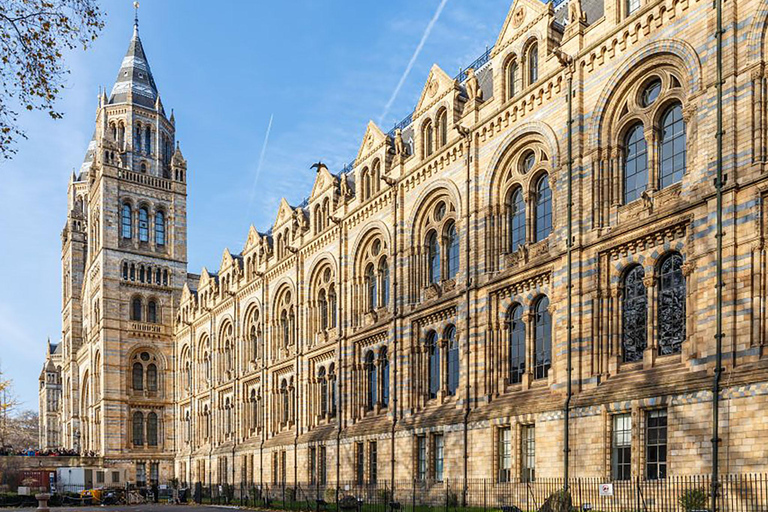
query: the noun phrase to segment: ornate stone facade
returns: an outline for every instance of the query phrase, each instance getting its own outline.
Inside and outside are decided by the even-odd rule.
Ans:
[[[63,354],[65,440],[113,459],[156,462],[184,482],[320,482],[460,478],[519,479],[562,475],[567,339],[567,104],[569,79],[573,81],[573,203],[571,467],[575,474],[609,479],[709,472],[711,465],[711,389],[715,340],[715,105],[714,12],[711,3],[693,0],[562,3],[556,8],[533,0],[515,0],[492,51],[454,79],[434,65],[413,114],[388,134],[369,122],[353,167],[335,175],[320,163],[312,193],[300,207],[281,201],[274,224],[263,233],[252,228],[239,255],[225,250],[218,271],[185,274],[184,163],[178,150],[170,162],[171,176],[158,176],[160,160],[151,160],[147,174],[135,172],[139,159],[130,144],[114,150],[118,163],[104,162],[109,122],[125,119],[131,134],[139,116],[173,137],[173,124],[157,109],[102,100],[92,160],[70,187],[72,208],[64,245],[65,304]],[[724,115],[725,219],[724,360],[721,467],[724,472],[766,471],[768,383],[764,201],[766,197],[765,29],[768,2],[753,0],[727,13]],[[163,204],[169,226],[168,250],[119,238],[123,199]],[[131,320],[132,299],[158,297],[163,311],[157,324]],[[132,273],[142,265],[169,269],[170,283],[143,283]],[[147,447],[149,414],[159,415],[160,445]],[[158,392],[146,391],[153,378]]]

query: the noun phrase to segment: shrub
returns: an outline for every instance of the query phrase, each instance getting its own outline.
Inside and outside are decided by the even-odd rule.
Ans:
[[[290,502],[294,502],[296,498],[296,492],[295,488],[291,487],[286,487],[285,490],[285,501]]]
[[[446,506],[452,508],[454,508],[458,506],[458,495],[457,493],[453,491],[449,491],[447,494],[446,499]]]
[[[690,512],[694,510],[701,510],[706,508],[708,496],[704,489],[698,488],[694,489],[690,489],[684,492],[679,498],[679,504],[686,512]]]
[[[325,489],[324,496],[324,498],[327,503],[335,503],[336,501],[336,488],[330,486]]]

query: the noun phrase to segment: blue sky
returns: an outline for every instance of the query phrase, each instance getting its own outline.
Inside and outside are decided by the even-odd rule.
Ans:
[[[379,123],[385,132],[413,109],[433,62],[453,76],[494,43],[512,0],[447,0],[388,113],[386,107],[442,0],[390,0],[386,2],[339,0],[249,1],[141,0],[140,35],[166,110],[175,109],[178,140],[188,164],[188,205],[189,271],[198,272],[204,265],[216,270],[224,247],[238,253],[242,249],[250,223],[262,231],[272,224],[281,196],[296,204],[309,194],[315,173],[308,167],[320,158],[335,172],[355,156],[369,118]],[[28,113],[20,121],[29,138],[19,142],[14,160],[0,163],[0,268],[5,269],[0,298],[0,365],[26,408],[37,409],[37,383],[47,337],[57,342],[61,333],[60,234],[66,215],[66,186],[72,169],[80,166],[93,129],[99,85],[111,88],[131,36],[133,13],[131,0],[101,2],[106,14],[106,27],[91,49],[66,55],[71,74],[59,106],[65,113],[64,120],[54,121],[41,113]],[[255,179],[270,116],[273,120],[260,175]]]

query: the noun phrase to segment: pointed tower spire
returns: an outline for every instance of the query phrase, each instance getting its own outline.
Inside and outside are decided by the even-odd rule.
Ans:
[[[154,108],[158,94],[157,88],[139,35],[138,26],[138,2],[134,2],[135,12],[133,35],[116,80],[111,92],[109,100],[109,104],[122,103],[134,103],[149,108]]]

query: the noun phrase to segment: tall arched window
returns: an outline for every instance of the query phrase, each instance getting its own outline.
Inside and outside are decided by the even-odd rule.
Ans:
[[[137,362],[132,365],[132,387],[134,391],[143,391],[144,387],[144,383],[143,379],[144,375],[144,369],[142,363]]]
[[[522,317],[522,306],[518,305],[513,305],[508,312],[509,359],[509,383],[514,384],[522,382],[522,378],[525,373],[526,366],[525,362],[526,358],[525,349],[525,326]]]
[[[437,120],[438,124],[438,147],[442,147],[447,144],[448,132],[448,119],[447,110],[442,110],[439,115]]]
[[[142,150],[142,134],[141,127],[140,125],[136,127],[135,132],[134,140],[135,144],[135,151],[139,154]]]
[[[625,141],[624,180],[624,203],[626,204],[638,199],[646,188],[648,181],[647,148],[643,125],[638,123],[631,128],[627,134]]]
[[[187,361],[186,366],[185,364],[186,382],[186,386],[187,390],[191,391],[192,389],[192,366],[190,361]]]
[[[162,211],[158,211],[155,215],[155,241],[156,245],[161,246],[165,246],[165,216]]]
[[[433,152],[433,145],[434,133],[433,127],[431,121],[427,121],[424,126],[423,133],[424,157],[430,156]]]
[[[257,397],[255,389],[251,389],[250,394],[251,424],[251,428],[257,428],[259,424],[259,418]]]
[[[623,285],[623,306],[622,310],[623,330],[623,361],[628,362],[639,361],[643,359],[643,352],[647,345],[646,337],[647,317],[647,303],[646,288],[643,282],[645,274],[642,266],[636,265],[625,274]]]
[[[144,446],[144,416],[142,412],[136,411],[133,415],[132,421],[133,441],[134,446]]]
[[[528,85],[535,83],[538,79],[538,45],[535,43],[529,47],[528,52],[527,62],[528,66],[528,78],[529,80]]]
[[[379,356],[379,362],[381,374],[381,404],[383,407],[387,407],[389,402],[389,364],[387,347],[383,347],[380,351]]]
[[[156,392],[158,389],[158,376],[157,369],[156,365],[152,363],[147,366],[146,377],[147,384],[147,388],[149,391]]]
[[[132,207],[126,203],[122,205],[121,224],[122,239],[132,239]]]
[[[148,446],[158,446],[158,418],[156,413],[150,412],[147,416],[147,442]]]
[[[535,228],[536,238],[536,242],[541,241],[548,237],[552,230],[552,201],[551,190],[549,185],[548,176],[544,175],[539,180],[537,186],[536,202],[535,206],[536,214],[536,223]]]
[[[326,371],[324,367],[320,367],[318,374],[318,379],[320,387],[320,415],[325,416],[328,412],[328,382],[326,378]]]
[[[377,374],[374,353],[370,351],[366,353],[365,360],[365,366],[367,385],[367,395],[366,406],[368,410],[372,410],[376,404],[377,400]]]
[[[428,270],[428,278],[430,284],[435,284],[439,282],[441,277],[440,274],[440,246],[437,234],[435,231],[431,231],[427,236],[427,248]]]
[[[437,398],[440,388],[440,350],[437,332],[431,331],[427,336],[428,372],[428,389],[430,398]]]
[[[318,297],[318,304],[320,319],[320,325],[322,330],[327,330],[329,325],[328,308],[325,290],[321,290]]]
[[[281,423],[287,424],[288,420],[289,408],[289,403],[288,386],[287,382],[284,378],[281,383],[282,410],[281,413]]]
[[[147,317],[147,321],[151,323],[157,323],[158,319],[157,310],[157,306],[155,301],[148,301]]]
[[[142,321],[142,303],[141,298],[137,297],[132,300],[131,311],[131,319],[135,321]]]
[[[367,290],[368,300],[368,307],[369,311],[374,311],[377,307],[377,297],[378,293],[377,288],[377,281],[375,273],[373,264],[371,262],[366,269],[365,278]]]
[[[518,69],[518,65],[516,60],[511,61],[507,68],[507,98],[510,99],[514,97],[516,93],[516,85]]]
[[[389,292],[390,284],[389,269],[388,264],[386,258],[383,258],[379,265],[379,276],[381,283],[381,287],[380,296],[381,298],[380,303],[381,307],[387,307],[389,300]]]
[[[329,403],[330,415],[332,417],[336,416],[337,393],[337,388],[335,371],[335,367],[334,363],[331,363],[328,370],[328,376],[330,397]]]
[[[509,248],[510,252],[515,252],[526,243],[526,230],[525,203],[522,188],[518,187],[511,194],[509,202]]]
[[[659,355],[666,355],[680,353],[682,344],[686,337],[685,316],[686,284],[682,269],[683,259],[679,253],[672,253],[663,260],[660,266],[659,286],[658,321],[659,342]]]
[[[288,347],[290,343],[290,329],[288,319],[288,314],[287,310],[283,310],[281,314],[280,321],[282,333],[282,339],[284,347]]]
[[[146,126],[144,136],[145,134],[145,140],[144,147],[145,153],[150,154],[151,152],[151,130],[149,126]]]
[[[334,285],[331,285],[329,289],[328,298],[328,304],[330,320],[330,324],[331,328],[335,328],[337,325],[337,297]]]
[[[149,216],[147,208],[141,207],[139,210],[138,234],[140,242],[148,242],[149,238],[148,231],[149,233]]]
[[[460,250],[459,243],[459,238],[457,232],[455,223],[451,222],[446,229],[446,243],[448,252],[447,257],[447,277],[452,280],[458,274],[459,266],[459,254]]]
[[[456,338],[456,331],[455,327],[451,325],[445,330],[445,336],[447,343],[447,361],[448,383],[447,390],[449,395],[455,395],[457,391],[459,384],[460,369],[459,364],[459,349],[458,342]]]
[[[682,114],[682,108],[680,104],[676,103],[666,111],[662,117],[661,126],[661,133],[659,145],[659,189],[681,181],[686,169],[686,142],[685,125]]]
[[[534,334],[535,344],[534,379],[540,379],[547,378],[551,364],[552,355],[551,338],[551,317],[549,311],[549,299],[545,296],[538,300],[535,307],[535,329]]]

